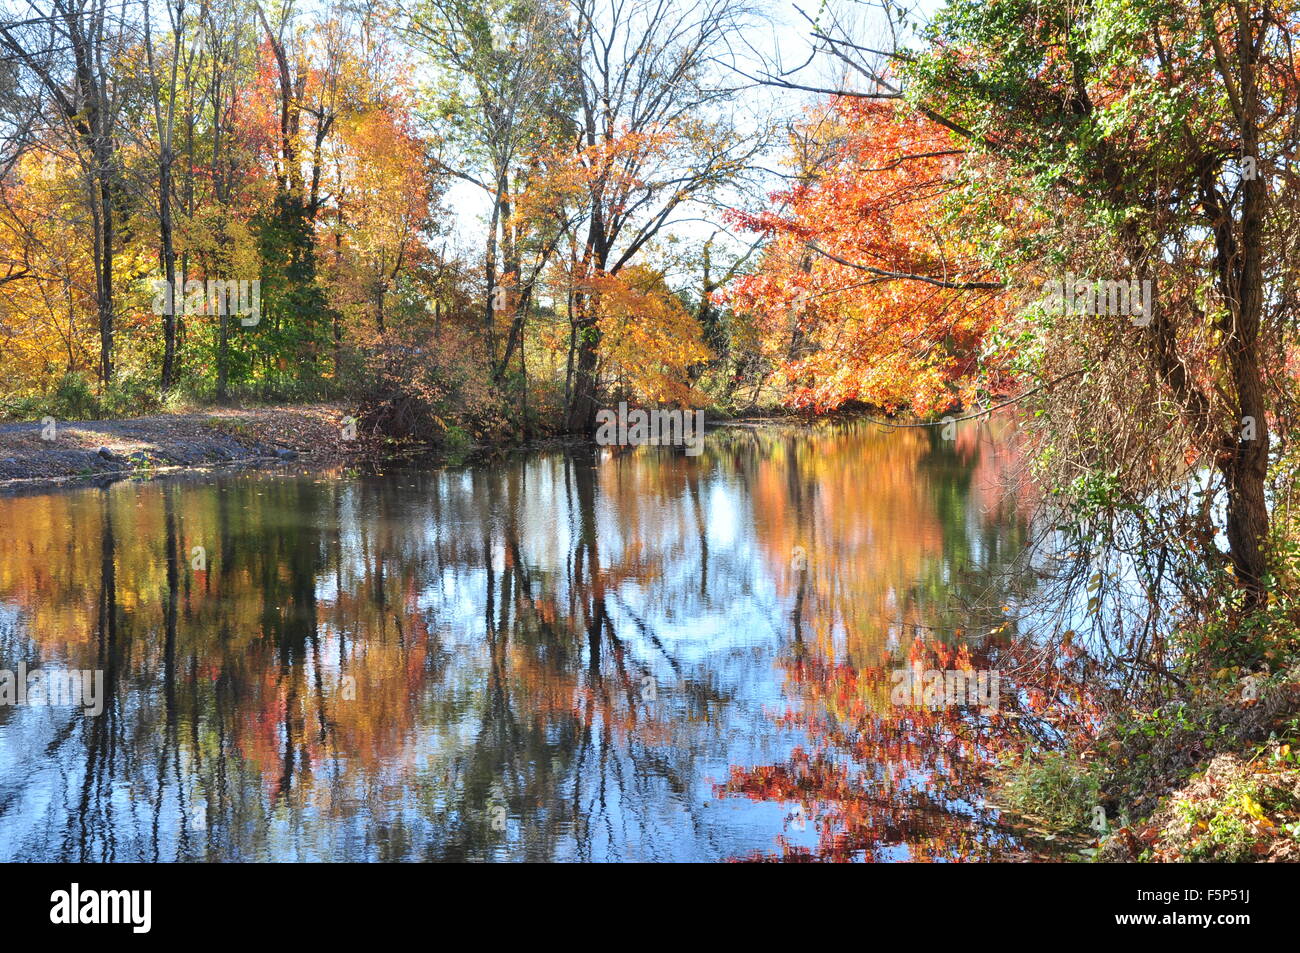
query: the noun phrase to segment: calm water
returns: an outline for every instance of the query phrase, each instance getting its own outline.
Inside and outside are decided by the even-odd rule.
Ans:
[[[998,486],[1011,454],[988,427],[967,426],[954,444],[933,432],[858,425],[716,430],[698,458],[663,449],[537,454],[491,465],[358,476],[244,472],[0,498],[0,670],[102,670],[103,712],[93,717],[70,705],[0,706],[0,860],[473,860],[976,859],[1001,856],[1016,846],[980,801],[981,768],[1005,740],[1003,716],[891,706],[889,672],[913,658],[965,648],[977,668],[998,665],[997,607],[1025,583],[1006,576],[1025,532]]]

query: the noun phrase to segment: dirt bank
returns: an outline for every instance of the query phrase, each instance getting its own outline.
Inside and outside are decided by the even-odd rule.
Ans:
[[[55,421],[0,424],[0,488],[178,468],[193,468],[259,461],[279,460],[328,465],[358,456],[359,444],[344,438],[347,409],[339,405],[320,404],[303,406],[210,409],[199,412],[105,421]]]

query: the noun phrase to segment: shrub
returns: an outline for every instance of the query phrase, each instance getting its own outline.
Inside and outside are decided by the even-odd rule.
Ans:
[[[6,417],[16,420],[31,420],[38,419],[46,413],[47,402],[41,397],[36,395],[27,394],[23,395],[13,395],[0,401],[0,417]]]
[[[100,402],[93,392],[89,383],[81,372],[69,371],[62,376],[57,384],[48,404],[48,413],[62,419],[92,419],[101,415],[102,409]]]
[[[498,438],[511,432],[506,405],[497,389],[491,385],[491,369],[479,352],[473,333],[451,328],[436,337],[430,332],[392,332],[375,338],[365,350],[365,369],[357,397],[361,410],[358,416],[363,431],[372,436],[444,446],[464,446],[473,438]]]
[[[156,380],[146,377],[138,371],[131,370],[119,373],[112,381],[102,400],[102,410],[112,416],[138,416],[155,412],[162,406]]]

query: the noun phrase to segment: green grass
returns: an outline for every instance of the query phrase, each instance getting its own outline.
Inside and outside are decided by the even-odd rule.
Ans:
[[[1054,752],[1035,756],[1027,755],[1013,768],[1003,789],[1005,802],[1019,813],[1045,823],[1055,829],[1065,831],[1082,829],[1092,824],[1099,801],[1099,782],[1093,770],[1067,754]]]

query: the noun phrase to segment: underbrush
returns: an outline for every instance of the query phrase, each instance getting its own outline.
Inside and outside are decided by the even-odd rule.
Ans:
[[[434,449],[456,458],[478,445],[507,445],[559,431],[563,421],[564,389],[551,381],[530,376],[527,381],[516,367],[494,377],[493,368],[478,346],[478,332],[448,326],[435,334],[431,329],[396,329],[368,340],[358,353],[361,367],[352,397],[358,407],[358,435],[380,450],[408,448]]]
[[[1159,698],[1144,705],[1113,704],[1094,738],[1075,737],[1066,753],[1027,754],[1008,768],[998,796],[1010,809],[1057,835],[1089,834],[1094,843],[1077,856],[1112,861],[1221,861],[1300,860],[1300,638],[1297,633],[1297,605],[1290,583],[1271,579],[1273,588],[1264,608],[1247,615],[1227,605],[1223,615],[1183,634],[1186,661],[1161,688]]]
[[[1138,831],[1126,831],[1109,850],[1109,855],[1123,860],[1136,853],[1137,859],[1148,861],[1243,862],[1262,860],[1300,860],[1300,774],[1292,745],[1273,740],[1248,759],[1236,754],[1220,754],[1169,799],[1168,803]]]
[[[18,421],[35,421],[48,416],[60,421],[75,421],[135,417],[161,413],[176,412],[192,403],[192,397],[179,389],[165,396],[160,395],[156,379],[128,370],[119,373],[107,389],[99,389],[84,373],[73,371],[64,374],[48,394],[29,394],[13,395],[0,400],[0,417]]]

